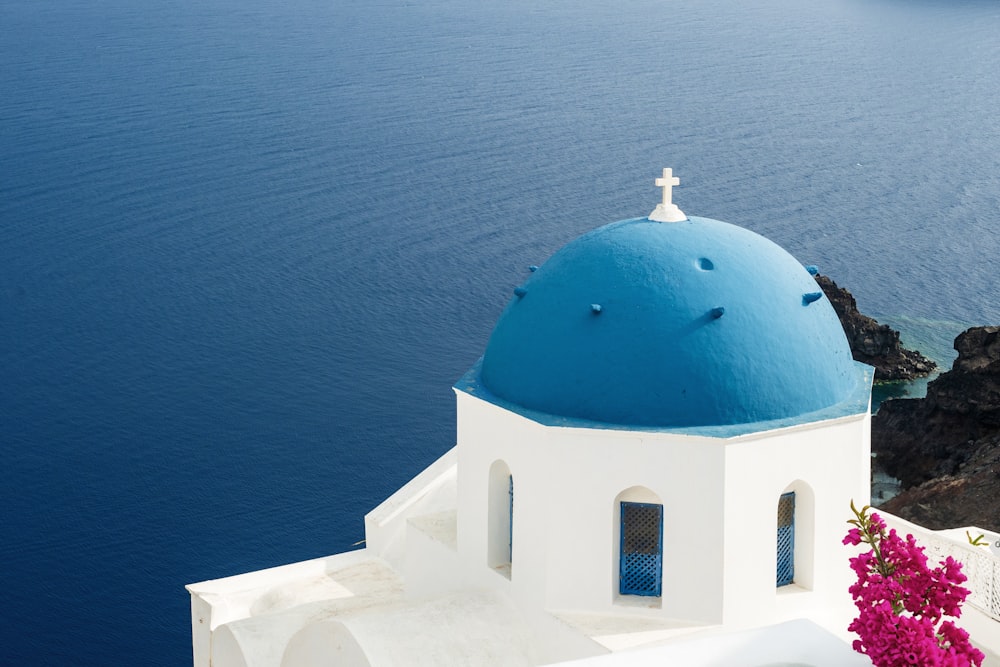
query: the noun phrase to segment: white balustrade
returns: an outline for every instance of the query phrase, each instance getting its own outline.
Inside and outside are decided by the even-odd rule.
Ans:
[[[929,566],[935,566],[949,556],[963,564],[963,573],[969,578],[963,585],[971,591],[965,603],[973,606],[995,620],[1000,621],[1000,560],[988,547],[971,545],[965,535],[965,529],[942,531],[933,531],[880,511],[888,526],[903,535],[912,534],[920,545],[924,546]],[[969,528],[968,532],[974,537],[984,533],[989,537],[990,533],[976,528]]]

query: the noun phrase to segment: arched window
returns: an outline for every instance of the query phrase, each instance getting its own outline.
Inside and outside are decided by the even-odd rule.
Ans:
[[[795,577],[795,499],[796,495],[794,491],[780,495],[777,511],[777,530],[776,551],[777,555],[776,576],[776,583],[777,587],[793,584]]]
[[[489,475],[488,524],[488,537],[487,558],[489,566],[509,578],[511,574],[513,535],[513,478],[505,462],[498,460],[492,464]]]
[[[619,593],[623,595],[660,596],[662,583],[663,529],[663,506],[658,504],[621,501],[620,506],[620,538]]]

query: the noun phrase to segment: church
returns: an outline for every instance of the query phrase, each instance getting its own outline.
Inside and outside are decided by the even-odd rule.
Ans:
[[[366,516],[364,549],[190,586],[195,667],[286,667],[416,665],[805,665],[847,667],[871,663],[851,649],[845,628],[855,612],[846,590],[852,580],[843,539],[851,500],[861,506],[869,501],[871,368],[854,361],[839,320],[807,268],[773,242],[734,224],[684,214],[672,200],[678,180],[668,168],[657,178],[663,199],[647,217],[612,222],[574,239],[539,267],[531,266],[501,315],[479,360],[456,384],[457,444]]]

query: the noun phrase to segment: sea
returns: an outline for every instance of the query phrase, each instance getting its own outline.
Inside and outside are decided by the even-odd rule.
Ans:
[[[993,0],[178,0],[1,0],[0,5],[0,571],[3,592],[0,665],[190,665],[190,599],[183,585],[357,548],[364,536],[362,515],[455,444],[453,383],[478,359],[513,287],[564,243],[606,222],[649,214],[661,197],[652,180],[667,166],[681,179],[673,198],[686,213],[733,222],[767,236],[855,293],[860,309],[901,330],[904,341],[948,366],[954,337],[969,325],[1000,323],[1000,4]]]

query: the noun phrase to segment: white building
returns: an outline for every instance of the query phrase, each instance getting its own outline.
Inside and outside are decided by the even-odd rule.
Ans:
[[[853,609],[846,590],[852,578],[842,540],[851,501],[867,503],[870,486],[870,367],[854,362],[837,316],[808,271],[787,252],[757,234],[720,221],[685,216],[671,201],[672,174],[664,170],[664,200],[650,216],[603,226],[566,245],[516,289],[479,362],[457,383],[458,445],[366,516],[366,547],[359,551],[190,586],[195,667],[276,667],[334,665],[538,665],[577,659],[588,665],[801,663],[844,666],[869,664],[842,640]]]

